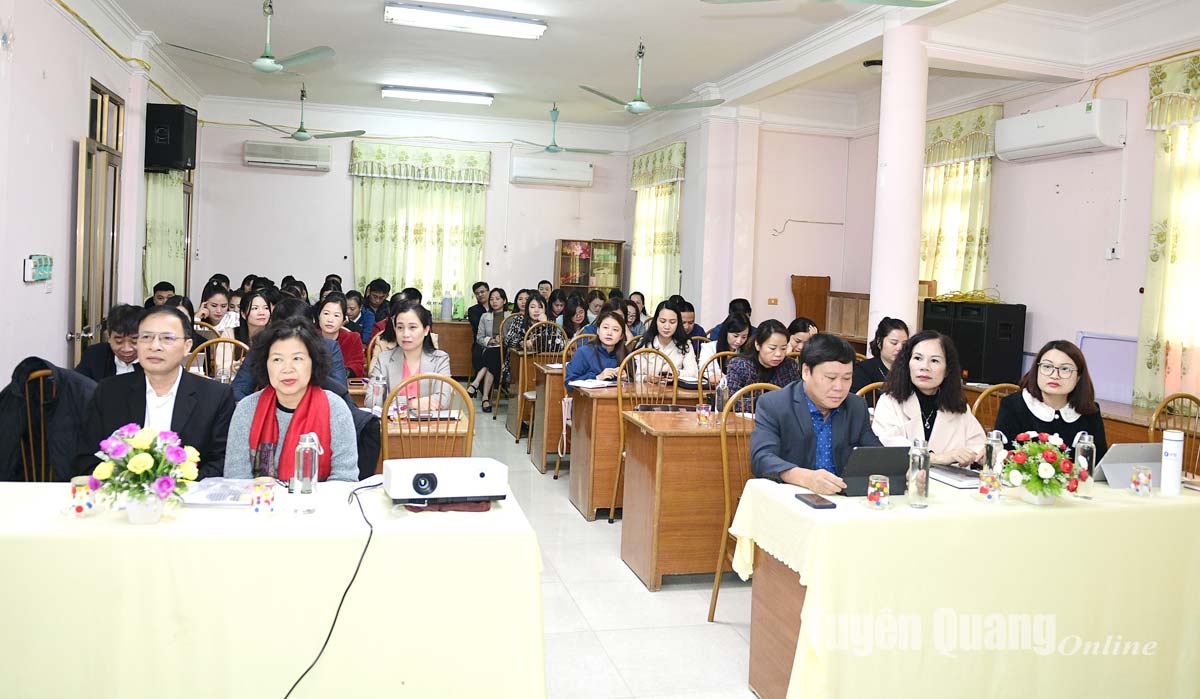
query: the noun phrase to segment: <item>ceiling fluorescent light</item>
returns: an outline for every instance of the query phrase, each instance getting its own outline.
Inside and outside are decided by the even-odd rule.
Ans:
[[[539,39],[549,25],[541,20],[479,12],[471,10],[444,8],[408,3],[387,3],[385,7],[384,20],[388,23],[425,28],[526,39]]]
[[[397,86],[383,86],[382,91],[382,97],[387,98],[460,103],[490,106],[495,96],[488,93],[428,88]]]

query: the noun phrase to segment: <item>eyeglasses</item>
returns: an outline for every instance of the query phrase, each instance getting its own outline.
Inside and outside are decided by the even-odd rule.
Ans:
[[[1078,372],[1077,368],[1070,366],[1056,366],[1047,362],[1038,364],[1039,372],[1044,376],[1051,377],[1056,375],[1061,378],[1070,378]]]
[[[168,332],[164,333],[142,332],[137,335],[137,343],[151,346],[157,337],[162,346],[167,347],[173,346],[182,339],[174,333]]]

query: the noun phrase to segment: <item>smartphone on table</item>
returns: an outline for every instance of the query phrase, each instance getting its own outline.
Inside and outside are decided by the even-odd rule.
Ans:
[[[836,509],[836,504],[820,495],[812,493],[797,493],[795,498],[815,509]]]

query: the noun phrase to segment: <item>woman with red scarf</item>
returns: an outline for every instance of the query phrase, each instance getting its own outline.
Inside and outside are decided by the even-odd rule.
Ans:
[[[310,322],[306,318],[292,317],[272,323],[259,334],[249,354],[248,363],[258,383],[268,387],[247,396],[238,403],[229,429],[224,474],[226,478],[250,478],[258,474],[252,472],[252,454],[267,455],[273,476],[285,481],[291,478],[300,434],[315,433],[321,446],[318,462],[318,480],[358,481],[356,434],[352,416],[342,398],[319,387],[329,372],[331,361],[329,353]]]

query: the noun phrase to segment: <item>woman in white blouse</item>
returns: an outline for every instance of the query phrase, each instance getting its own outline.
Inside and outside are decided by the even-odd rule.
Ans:
[[[749,342],[751,325],[748,316],[739,313],[727,317],[722,323],[719,337],[716,341],[703,343],[700,348],[698,363],[699,367],[704,368],[708,361],[716,354],[722,352],[733,352],[740,353]],[[706,372],[706,378],[711,386],[715,387],[725,375],[719,361],[708,365]]]
[[[931,463],[967,465],[980,461],[986,439],[983,429],[967,406],[961,383],[961,369],[955,347],[950,337],[928,329],[913,336],[904,345],[892,366],[875,409],[872,426],[874,432],[885,446],[911,446],[915,438],[923,438],[931,449]]]
[[[664,354],[671,360],[679,378],[695,381],[698,373],[697,359],[691,343],[683,327],[681,313],[675,305],[668,301],[661,302],[637,345],[638,349],[645,347],[652,348]],[[641,376],[662,374],[665,368],[652,366],[652,362],[644,362],[638,368],[638,372]]]

